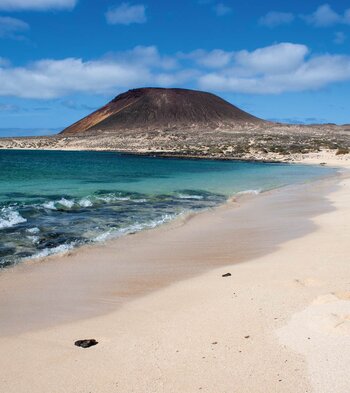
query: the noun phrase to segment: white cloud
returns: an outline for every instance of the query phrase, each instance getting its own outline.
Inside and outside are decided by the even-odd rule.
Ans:
[[[261,73],[287,72],[294,69],[303,63],[305,57],[309,50],[305,45],[285,43],[278,44],[258,49],[252,52],[249,52],[245,50],[236,53],[235,57],[237,66],[243,68],[243,70],[249,70],[250,72]]]
[[[114,53],[109,54],[106,58],[117,61],[122,64],[133,64],[137,63],[138,66],[146,67],[155,65],[159,68],[168,70],[177,68],[178,64],[176,58],[167,56],[161,56],[156,46],[136,46],[135,48],[126,51]]]
[[[78,0],[0,0],[0,10],[12,11],[35,10],[64,9],[73,9],[77,3]]]
[[[216,49],[212,51],[197,50],[189,53],[180,53],[169,56],[161,55],[156,47],[136,47],[131,50],[107,55],[101,59],[86,61],[76,58],[68,58],[59,60],[49,59],[37,61],[25,66],[17,67],[4,60],[0,64],[0,96],[11,96],[27,98],[48,99],[67,96],[74,93],[99,94],[114,94],[122,90],[143,86],[179,87],[184,86],[219,92],[224,91],[253,94],[277,94],[285,92],[316,90],[337,82],[350,81],[350,55],[313,55],[305,44],[280,43],[251,51],[244,50],[233,52]]]
[[[286,12],[282,12],[270,11],[264,16],[260,18],[259,22],[260,24],[271,28],[286,24],[290,24],[295,18],[295,16],[291,13]]]
[[[341,16],[334,11],[329,5],[330,4],[326,4],[319,6],[316,11],[312,14],[304,18],[311,24],[317,27],[325,27],[333,25],[340,22],[341,20]]]
[[[47,59],[34,62],[25,67],[14,67],[4,63],[0,68],[0,96],[13,96],[27,98],[47,99],[61,97],[78,92],[95,94],[112,93],[119,89],[125,89],[137,86],[152,85],[168,85],[181,84],[193,78],[194,71],[183,69],[176,71],[177,64],[176,59],[160,55],[156,47],[139,47],[131,50],[114,54],[110,54],[99,60],[86,61],[76,58],[68,58],[60,60]]]
[[[300,18],[309,24],[315,27],[328,27],[333,26],[337,24],[350,24],[350,8],[343,11],[343,13],[338,13],[328,4],[323,4],[318,7],[314,12],[308,15],[299,15]],[[270,11],[259,19],[260,24],[271,28],[285,24],[289,24],[293,22],[296,18],[295,14],[288,12],[282,12]]]
[[[224,16],[232,12],[232,9],[228,6],[222,3],[219,3],[214,6],[214,10],[218,17],[219,16]]]
[[[219,49],[215,49],[211,51],[207,51],[200,49],[198,49],[187,54],[181,53],[177,55],[181,58],[194,60],[198,65],[209,68],[219,68],[227,66],[231,61],[234,55],[234,52],[229,52]]]
[[[251,52],[243,51],[237,54],[235,63],[227,69],[202,75],[198,82],[201,88],[219,91],[225,91],[255,94],[276,94],[287,92],[314,90],[322,88],[332,83],[350,80],[350,56],[328,55],[321,55],[307,59],[308,49],[305,45],[290,44],[279,44]]]
[[[22,67],[6,68],[0,69],[0,94],[3,95],[31,98],[53,98],[76,92],[89,92],[102,93],[118,87],[122,88],[126,88],[130,86],[142,84],[150,78],[148,70],[131,65],[121,65],[116,62],[100,61],[91,61],[85,62],[81,59],[71,58],[60,60],[42,60],[34,63],[27,67]]]
[[[12,38],[21,38],[21,37],[20,33],[22,33],[26,31],[30,28],[28,24],[22,20],[10,17],[5,16],[7,17],[0,16],[0,37],[3,38],[7,37]]]
[[[327,27],[342,23],[343,24],[350,24],[350,8],[344,11],[344,14],[340,14],[333,10],[329,4],[323,4],[317,8],[315,12],[310,15],[303,15],[302,18],[310,24],[316,27]]]
[[[146,7],[141,4],[135,5],[131,5],[128,3],[122,3],[121,5],[112,8],[107,11],[105,15],[106,19],[109,24],[118,24],[129,25],[133,23],[144,23],[147,21],[146,12]]]
[[[198,79],[200,75],[200,70],[190,69],[189,70],[185,69],[186,70],[181,70],[171,73],[164,73],[156,74],[152,76],[152,83],[159,86],[164,87],[172,87],[177,86],[182,87],[188,82],[193,82]]]

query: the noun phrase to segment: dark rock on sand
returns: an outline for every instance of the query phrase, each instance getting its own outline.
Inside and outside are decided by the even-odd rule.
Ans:
[[[84,348],[88,348],[92,346],[96,345],[99,343],[94,339],[85,339],[81,340],[77,340],[74,344],[77,346]]]
[[[230,277],[231,275],[231,273],[225,273],[227,274],[223,274],[222,277]]]

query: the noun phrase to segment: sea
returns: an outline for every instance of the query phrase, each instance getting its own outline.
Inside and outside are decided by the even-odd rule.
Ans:
[[[39,258],[69,250],[90,243],[101,242],[161,225],[189,213],[209,209],[224,203],[232,196],[244,193],[257,194],[264,191],[292,184],[309,182],[332,174],[336,170],[326,167],[278,163],[160,158],[123,154],[115,152],[78,152],[56,151],[0,150],[0,268],[4,268],[28,259]]]

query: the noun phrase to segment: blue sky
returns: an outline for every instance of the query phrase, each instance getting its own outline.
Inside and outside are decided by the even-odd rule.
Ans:
[[[42,134],[58,131],[104,104],[116,95],[130,88],[146,86],[185,87],[211,91],[257,116],[280,121],[313,123],[318,122],[350,123],[350,2],[335,0],[328,3],[313,0],[286,2],[271,0],[220,1],[212,0],[186,0],[169,1],[153,0],[129,2],[98,0],[0,0],[0,136]]]

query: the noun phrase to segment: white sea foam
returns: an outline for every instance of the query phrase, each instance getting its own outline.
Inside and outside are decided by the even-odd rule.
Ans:
[[[28,239],[32,241],[33,244],[39,243],[38,242],[40,238],[39,236],[27,236]]]
[[[198,195],[182,194],[178,194],[178,197],[181,199],[185,199],[202,200],[204,196]]]
[[[112,194],[104,196],[99,196],[95,199],[108,203],[116,201],[126,201],[130,200],[130,197],[122,197],[116,196]]]
[[[177,217],[178,217],[184,213],[180,213],[176,214],[175,213],[173,214],[163,214],[160,219],[158,219],[154,220],[149,223],[148,224],[148,228],[153,228],[165,223],[169,222]]]
[[[120,237],[132,233],[139,232],[146,229],[151,229],[168,222],[181,215],[182,214],[164,214],[160,219],[156,219],[142,224],[140,223],[136,223],[121,229],[115,230],[110,230],[95,237],[94,241],[99,242],[103,242],[110,239]]]
[[[27,220],[20,215],[14,208],[10,207],[6,208],[2,208],[0,211],[0,229],[3,229],[12,227],[18,224],[26,222]]]
[[[57,203],[58,204],[65,207],[69,209],[71,209],[75,204],[74,200],[69,200],[65,198],[61,198]]]
[[[89,197],[85,197],[87,198],[83,198],[77,203],[82,207],[89,207],[93,206],[93,204],[91,200],[90,201]]]
[[[121,236],[140,231],[147,228],[147,224],[144,224],[144,225],[136,223],[127,227],[116,230],[110,230],[95,237],[94,241],[99,242],[103,242],[109,239],[121,237]]]
[[[52,210],[57,210],[57,208],[62,207],[66,207],[64,208],[70,209],[75,205],[75,201],[74,200],[70,200],[65,198],[61,198],[60,200],[54,201],[50,201],[43,204],[42,206],[47,209]]]
[[[112,237],[112,235],[113,231],[111,230],[106,232],[105,232],[95,237],[93,240],[97,242],[103,242],[107,240]]]
[[[236,196],[245,195],[257,195],[261,193],[263,191],[260,189],[251,189],[247,190],[241,191],[235,194]]]
[[[49,201],[51,202],[47,202],[42,205],[45,208],[51,210],[57,210],[56,205],[55,207],[55,202],[53,201]]]
[[[27,259],[37,259],[42,258],[55,254],[63,254],[74,248],[76,245],[76,243],[69,243],[71,244],[66,244],[60,245],[56,247],[52,248],[47,248],[41,251],[34,255]]]
[[[34,228],[28,228],[27,231],[28,232],[32,234],[38,234],[40,231],[40,229],[36,227],[32,227]]]
[[[128,201],[133,200],[129,197],[125,197],[119,196],[112,194],[96,196],[89,196],[81,198],[78,202],[73,199],[62,198],[59,200],[53,201],[49,201],[42,204],[42,206],[46,209],[52,210],[56,210],[63,207],[67,209],[71,209],[78,206],[83,207],[91,207],[102,202],[106,203],[110,203],[118,201]],[[147,199],[134,199],[133,201],[137,203],[142,203],[147,202]]]

